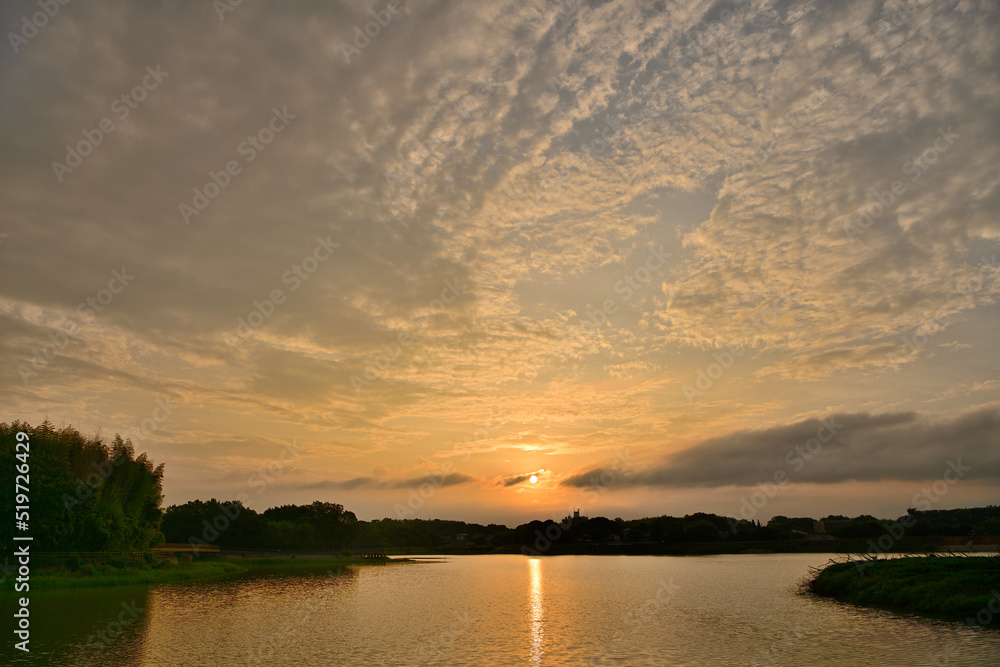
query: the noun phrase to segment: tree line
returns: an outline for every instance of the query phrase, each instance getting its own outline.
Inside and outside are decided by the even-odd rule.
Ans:
[[[162,542],[218,545],[236,549],[341,551],[346,549],[432,547],[460,544],[481,549],[531,545],[540,541],[553,544],[604,542],[655,543],[798,540],[813,533],[815,521],[809,517],[774,516],[766,523],[699,512],[678,517],[664,515],[630,520],[582,517],[561,522],[536,520],[512,528],[502,525],[419,519],[390,519],[361,521],[342,505],[318,500],[308,505],[281,505],[259,513],[237,501],[197,500],[161,509],[164,465],[154,466],[145,453],[136,455],[132,442],[116,434],[109,446],[98,435],[88,439],[71,427],[56,429],[47,420],[38,426],[16,421],[0,424],[0,466],[5,478],[16,471],[28,470],[27,535],[32,535],[37,551],[143,551]],[[906,533],[914,537],[1000,534],[1000,506],[927,511],[907,510],[914,521]],[[834,522],[829,533],[840,538],[868,538],[880,536],[892,522],[865,514],[852,518],[833,514],[822,519]],[[0,508],[21,506],[14,483],[0,484]],[[16,529],[13,520],[0,522],[0,543],[10,545]],[[28,447],[17,448],[21,432],[27,435]]]
[[[15,532],[33,537],[34,549],[40,551],[142,551],[164,539],[160,529],[164,465],[155,466],[144,454],[136,455],[132,441],[116,435],[109,447],[98,436],[88,439],[71,427],[57,429],[47,421],[34,427],[24,422],[0,423],[0,468],[5,479],[16,471],[27,471],[21,481],[26,493],[16,487],[13,479],[0,485],[0,508],[25,507],[27,530],[17,530],[13,521],[0,521],[0,543],[10,545]],[[27,434],[26,446],[18,447],[18,433]]]
[[[271,508],[259,513],[237,501],[220,501],[213,498],[208,501],[195,500],[181,505],[171,505],[164,513],[162,529],[166,542],[196,545],[216,545],[234,549],[255,550],[311,550],[328,552],[343,550],[354,540],[359,531],[359,523],[354,513],[335,503],[316,501],[308,505],[285,505]]]

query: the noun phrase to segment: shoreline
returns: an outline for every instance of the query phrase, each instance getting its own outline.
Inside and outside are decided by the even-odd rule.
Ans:
[[[92,574],[63,570],[42,570],[32,573],[29,582],[30,588],[29,592],[81,588],[135,585],[147,585],[209,580],[231,577],[264,573],[279,570],[283,572],[324,572],[334,568],[339,571],[358,566],[385,565],[392,563],[417,562],[402,558],[388,558],[384,560],[310,557],[306,558],[258,558],[244,559],[216,558],[184,563],[172,563],[145,568],[102,566]],[[9,578],[0,585],[0,596],[15,596],[25,594],[14,590],[14,578]]]
[[[1000,556],[939,556],[925,555],[875,559],[845,558],[815,569],[811,577],[803,583],[803,592],[857,606],[952,621],[960,621],[972,626],[1000,629]]]
[[[846,538],[833,540],[716,541],[712,542],[640,543],[586,543],[507,545],[488,551],[482,551],[474,553],[498,553],[534,555],[709,555],[769,553],[825,553],[865,555],[871,552],[873,545],[870,540],[863,538]],[[880,554],[950,553],[947,548],[922,538],[902,538]],[[458,550],[455,555],[472,552]],[[440,553],[450,553],[443,550],[438,549]]]

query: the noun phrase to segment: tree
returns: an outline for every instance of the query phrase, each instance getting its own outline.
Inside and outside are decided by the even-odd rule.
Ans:
[[[700,519],[685,526],[685,535],[691,541],[701,542],[716,541],[720,538],[720,532],[714,523],[704,519]]]
[[[144,453],[136,456],[132,442],[116,435],[110,448],[97,436],[87,439],[70,425],[58,431],[47,421],[36,427],[15,420],[12,424],[0,423],[0,465],[6,470],[16,471],[15,466],[27,463],[30,470],[30,531],[38,551],[121,551],[144,550],[163,539],[159,529],[161,517],[163,465],[155,466]],[[13,507],[16,499],[13,484],[0,485],[0,506]],[[15,525],[0,522],[0,539],[9,544]]]
[[[606,541],[616,535],[621,536],[623,527],[614,521],[604,517],[593,517],[572,527],[569,532],[574,539],[581,539],[584,535],[589,536],[592,541]]]
[[[173,543],[215,544],[233,548],[267,548],[266,525],[260,515],[250,508],[244,506],[240,500],[220,501],[213,498],[208,501],[195,500],[181,505],[168,507],[163,518],[162,528],[166,542]]]
[[[993,517],[982,520],[976,527],[976,533],[979,535],[1000,535],[1000,517]]]

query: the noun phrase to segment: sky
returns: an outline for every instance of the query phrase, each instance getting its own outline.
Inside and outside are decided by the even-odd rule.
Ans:
[[[164,504],[240,497],[253,509],[318,500],[340,503],[363,519],[418,517],[515,524],[569,514],[631,518],[702,511],[746,518],[874,514],[997,504],[1000,487],[1000,380],[998,252],[1000,248],[1000,8],[993,2],[923,0],[828,2],[689,1],[307,2],[107,2],[5,2],[0,10],[5,42],[0,48],[0,419],[71,425],[88,435],[120,433],[165,470]]]

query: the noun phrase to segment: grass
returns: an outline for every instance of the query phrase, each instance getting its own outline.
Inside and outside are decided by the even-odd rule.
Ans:
[[[1000,557],[906,557],[871,561],[855,559],[831,564],[818,572],[807,584],[807,589],[816,594],[857,605],[962,621],[972,624],[1000,628]]]
[[[332,569],[336,571],[352,566],[378,564],[385,562],[408,562],[402,559],[374,562],[369,560],[346,558],[292,558],[284,559],[263,558],[259,559],[215,559],[184,563],[161,563],[151,567],[137,564],[115,566],[107,564],[98,566],[85,562],[77,571],[61,569],[40,569],[31,573],[29,582],[31,590],[59,589],[82,587],[152,584],[212,579],[243,574],[254,575],[271,572],[288,573],[323,572]],[[0,584],[0,594],[14,593],[14,577],[9,577]]]
[[[253,575],[277,571],[282,574],[293,574],[313,572],[325,572],[332,569],[336,571],[353,566],[362,566],[381,565],[393,563],[414,562],[407,559],[377,560],[350,558],[261,558],[259,559],[235,559],[227,562],[236,563],[249,574]]]
[[[40,570],[31,574],[29,582],[31,591],[38,590],[98,586],[110,586],[134,584],[153,584],[216,577],[246,571],[234,563],[219,561],[202,561],[178,564],[167,564],[150,568],[118,567],[108,565],[94,566],[88,563],[81,566],[80,571],[62,570]],[[14,578],[7,578],[0,589],[4,594],[14,591]]]

